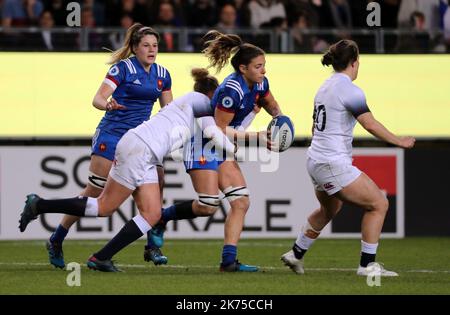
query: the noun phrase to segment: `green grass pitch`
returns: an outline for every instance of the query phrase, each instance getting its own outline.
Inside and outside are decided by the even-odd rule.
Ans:
[[[280,262],[279,257],[292,246],[292,240],[268,239],[260,240],[250,239],[241,241],[239,248],[239,259],[246,263],[256,264],[261,267],[261,272],[248,274],[240,273],[222,273],[218,271],[222,240],[167,240],[162,251],[169,257],[169,265],[157,267],[143,261],[143,240],[130,245],[113,258],[124,273],[103,273],[86,269],[85,261],[90,255],[102,247],[105,241],[67,240],[64,247],[66,262],[77,262],[81,264],[81,286],[68,287],[65,280],[71,271],[56,269],[48,264],[44,241],[0,241],[0,294],[119,294],[202,295],[211,294],[262,295],[345,294],[450,294],[450,238],[407,238],[398,240],[388,239],[381,241],[377,257],[378,261],[384,263],[386,268],[396,271],[401,275],[397,278],[382,278],[379,286],[368,286],[365,277],[357,277],[354,270],[358,266],[360,245],[359,240],[329,239],[322,239],[316,242],[306,255],[305,263],[306,275],[296,275]]]

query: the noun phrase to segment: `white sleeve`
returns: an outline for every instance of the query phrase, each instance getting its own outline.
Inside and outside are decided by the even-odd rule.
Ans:
[[[244,118],[241,124],[241,126],[245,131],[248,128],[256,116],[256,113],[253,111],[252,111]]]
[[[197,122],[206,137],[212,139],[218,148],[225,151],[230,154],[235,154],[235,146],[222,131],[216,124],[212,116],[204,116],[206,117],[197,118]]]

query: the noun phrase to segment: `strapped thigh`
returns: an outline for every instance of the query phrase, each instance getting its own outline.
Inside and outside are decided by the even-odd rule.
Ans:
[[[99,189],[103,189],[105,186],[107,179],[107,178],[97,175],[94,173],[90,171],[89,170],[88,183],[89,184],[94,187]]]
[[[212,195],[200,193],[198,195],[198,201],[200,205],[209,207],[214,208],[218,208],[220,205],[220,199],[219,195]]]
[[[244,197],[249,197],[249,191],[247,187],[245,186],[241,186],[235,187],[231,186],[227,188],[223,191],[223,192],[228,201],[231,202],[237,199]]]

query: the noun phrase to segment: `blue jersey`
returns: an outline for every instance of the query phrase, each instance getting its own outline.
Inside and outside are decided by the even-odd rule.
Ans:
[[[227,77],[223,82],[216,90],[211,102],[211,105],[214,111],[216,107],[226,112],[234,113],[234,116],[229,126],[236,128],[240,127],[243,121],[253,110],[255,105],[261,97],[267,96],[269,92],[269,83],[267,78],[264,78],[263,82],[254,84],[251,90],[248,88],[247,84],[241,74],[235,72]],[[214,151],[205,151],[204,146],[209,140],[204,138],[201,143],[192,142],[185,152],[185,159],[184,163],[187,172],[193,169],[202,169],[217,170],[219,166],[223,161],[217,157]]]
[[[234,113],[234,117],[229,125],[235,128],[239,127],[244,119],[253,109],[259,98],[267,96],[269,92],[269,83],[267,78],[264,78],[263,82],[254,84],[251,90],[240,73],[234,72],[226,78],[216,90],[211,102],[213,109],[217,107],[221,110],[232,113]]]
[[[171,78],[169,72],[163,67],[155,63],[151,65],[149,73],[147,73],[139,62],[135,56],[127,59],[122,60],[111,67],[104,81],[107,84],[114,89],[112,96],[119,104],[124,105],[126,109],[107,112],[100,122],[97,128],[110,134],[117,136],[121,136],[130,129],[134,128],[149,119],[154,103],[160,96],[163,91],[167,91],[171,89]]]

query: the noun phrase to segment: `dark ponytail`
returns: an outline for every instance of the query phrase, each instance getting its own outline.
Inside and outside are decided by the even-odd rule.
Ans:
[[[328,50],[323,56],[321,61],[324,66],[328,66],[332,65],[334,70],[338,72],[345,70],[349,65],[357,60],[359,55],[359,49],[355,41],[349,40],[342,40],[330,46]]]
[[[217,68],[216,69],[218,73],[225,66],[232,54],[235,54],[231,59],[231,63],[235,71],[239,73],[239,65],[248,65],[252,59],[266,53],[260,48],[248,43],[244,43],[238,35],[230,34],[223,34],[215,30],[211,30],[204,36],[205,44],[205,48],[203,52],[208,59],[210,64],[209,67]]]

